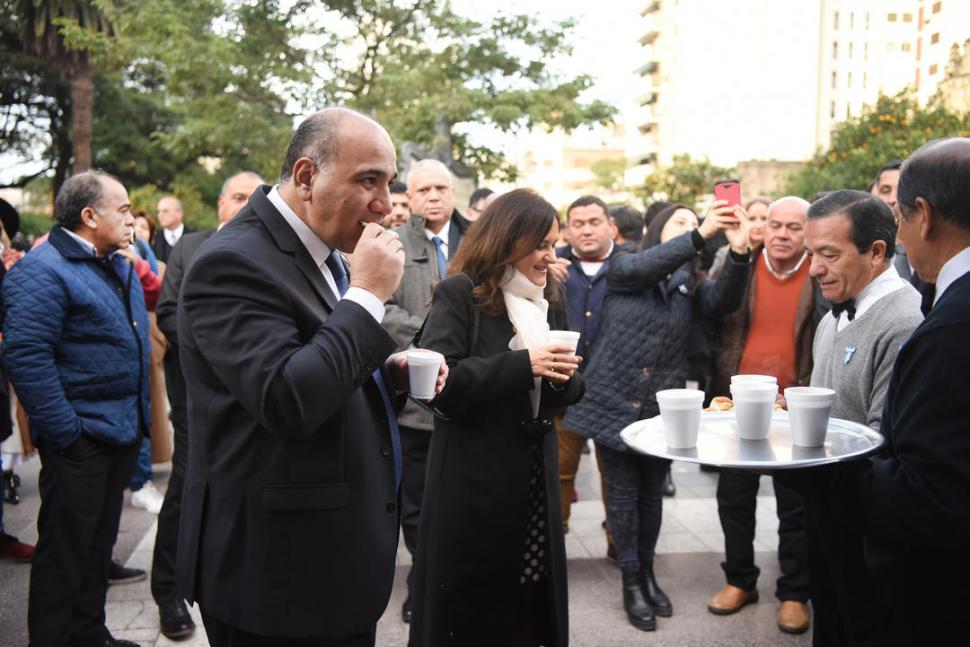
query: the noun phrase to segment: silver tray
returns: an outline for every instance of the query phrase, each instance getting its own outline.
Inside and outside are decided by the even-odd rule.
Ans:
[[[791,469],[859,459],[877,453],[884,443],[882,435],[863,425],[831,417],[824,446],[812,448],[793,446],[788,412],[774,412],[768,438],[764,440],[746,440],[738,438],[734,412],[702,412],[701,424],[696,447],[687,449],[668,448],[665,438],[661,416],[632,423],[621,432],[621,438],[633,450],[656,457],[722,467],[757,469]]]

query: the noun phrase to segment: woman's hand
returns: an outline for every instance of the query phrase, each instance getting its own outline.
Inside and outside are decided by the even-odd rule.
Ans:
[[[717,200],[712,203],[704,220],[699,226],[698,231],[705,240],[709,240],[720,231],[727,231],[733,228],[739,227],[739,219],[734,206],[729,206],[726,200]]]
[[[724,230],[725,235],[729,243],[731,251],[741,255],[749,253],[749,239],[751,227],[751,222],[746,211],[740,205],[734,206],[734,214],[738,219],[737,225]]]
[[[582,358],[575,355],[571,344],[555,343],[529,352],[533,375],[537,377],[545,378],[554,382],[567,382],[575,372]]]

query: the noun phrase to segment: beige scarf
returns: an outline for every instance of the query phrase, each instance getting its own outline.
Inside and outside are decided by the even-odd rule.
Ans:
[[[544,286],[537,286],[516,269],[510,268],[501,287],[508,316],[517,334],[509,341],[509,348],[513,350],[527,349],[533,351],[549,344],[547,315],[549,304],[543,296]],[[538,416],[541,391],[541,378],[537,377],[534,380],[534,387],[530,394],[534,418]]]

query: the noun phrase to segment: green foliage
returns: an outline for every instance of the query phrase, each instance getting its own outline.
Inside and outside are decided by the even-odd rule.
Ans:
[[[734,168],[720,167],[711,163],[708,159],[694,160],[687,154],[673,156],[671,165],[658,168],[645,179],[643,187],[643,194],[648,203],[661,198],[671,202],[692,205],[702,196],[712,192],[714,183],[718,180],[734,177],[737,173]]]
[[[38,237],[49,232],[53,223],[52,218],[46,214],[33,212],[20,212],[20,231],[25,235],[32,235]]]
[[[962,116],[948,110],[939,97],[932,98],[926,107],[920,106],[912,90],[905,90],[894,96],[880,95],[875,104],[866,106],[860,115],[840,123],[833,129],[828,149],[817,152],[801,171],[790,176],[785,189],[786,193],[809,198],[817,192],[850,188],[865,191],[880,166],[893,159],[904,159],[929,140],[954,136],[970,137],[970,113]]]
[[[580,96],[592,83],[586,75],[570,79],[556,78],[547,67],[547,62],[569,54],[568,37],[574,25],[569,21],[544,26],[525,15],[501,15],[488,23],[455,14],[446,0],[346,0],[330,3],[334,10],[328,18],[338,21],[332,32],[351,34],[346,38],[333,40],[359,55],[349,60],[330,59],[334,73],[325,85],[324,96],[328,102],[343,103],[372,114],[388,129],[398,146],[407,140],[431,147],[444,159],[453,159],[479,170],[484,176],[513,180],[517,172],[498,150],[487,145],[472,145],[462,126],[472,123],[482,124],[502,132],[516,132],[537,126],[570,130],[584,124],[609,123],[616,110],[603,102],[582,103]]]
[[[597,187],[609,192],[618,191],[622,189],[624,184],[624,176],[629,164],[627,160],[623,158],[608,158],[598,160],[592,163],[590,169],[594,176]]]

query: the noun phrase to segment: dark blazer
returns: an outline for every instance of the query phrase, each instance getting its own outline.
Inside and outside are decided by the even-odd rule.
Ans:
[[[444,354],[451,369],[446,386],[433,403],[449,420],[436,418],[431,443],[412,593],[414,612],[409,644],[415,647],[492,647],[509,644],[515,634],[520,610],[520,578],[528,517],[530,461],[536,435],[523,425],[533,417],[529,393],[535,387],[528,350],[510,351],[507,345],[515,332],[506,314],[479,317],[476,327],[471,280],[460,274],[438,284],[421,345]],[[546,597],[553,634],[549,647],[561,647],[568,643],[565,553],[560,509],[557,438],[550,425],[540,441],[543,461],[548,560]],[[544,380],[539,417],[549,419],[583,395],[583,381],[578,371],[562,390],[554,390]],[[549,316],[551,329],[566,329],[565,312],[551,306]]]
[[[174,246],[169,245],[165,237],[163,228],[158,228],[152,241],[152,249],[155,254],[158,261],[167,263]],[[182,236],[196,231],[186,225],[184,227]],[[177,246],[179,241],[175,241]]]
[[[970,417],[966,397],[970,387],[970,343],[970,274],[966,274],[949,287],[898,354],[888,390],[882,428],[886,441],[885,451],[861,477],[860,513],[863,517],[867,563],[878,587],[885,620],[881,644],[952,644],[964,632],[966,611],[970,603],[970,495]]]
[[[183,235],[172,249],[164,276],[161,292],[156,308],[157,325],[171,345],[165,353],[164,363],[165,383],[171,410],[171,418],[174,424],[178,424],[184,427],[187,423],[186,412],[187,403],[185,382],[179,360],[177,325],[177,311],[178,299],[184,274],[195,254],[204,242],[216,232],[215,228]]]
[[[362,306],[350,301],[338,301],[300,240],[268,199],[266,186],[256,191],[237,216],[199,249],[182,282],[178,321],[180,355],[187,386],[190,447],[180,528],[176,575],[181,594],[219,620],[250,633],[281,637],[337,636],[370,631],[386,607],[393,579],[399,523],[391,437],[382,398],[372,376],[394,349],[395,342]]]

